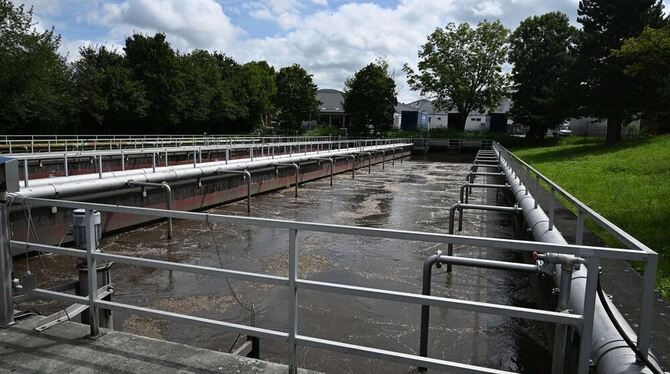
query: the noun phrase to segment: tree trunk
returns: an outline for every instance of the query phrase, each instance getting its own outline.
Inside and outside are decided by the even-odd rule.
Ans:
[[[612,146],[616,144],[621,140],[622,120],[616,117],[609,117],[607,120],[606,143],[607,146]]]

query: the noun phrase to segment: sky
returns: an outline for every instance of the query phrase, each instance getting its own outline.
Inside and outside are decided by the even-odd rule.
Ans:
[[[401,69],[404,64],[416,65],[418,48],[425,42],[428,34],[450,22],[468,22],[474,25],[485,19],[490,20],[500,19],[507,28],[513,29],[526,17],[557,10],[566,13],[575,24],[578,0],[374,0],[362,1],[328,0],[11,0],[15,3],[33,6],[37,28],[47,29],[53,26],[62,37],[61,52],[71,61],[78,58],[81,45],[105,45],[121,51],[126,37],[136,32],[152,34],[156,32],[164,32],[173,48],[185,53],[195,49],[203,49],[220,51],[242,63],[254,60],[266,60],[277,69],[296,63],[302,65],[313,77],[319,88],[343,89],[345,79],[369,63],[380,57],[386,58],[395,74],[399,92],[398,101],[408,102],[419,98],[418,93],[411,91]]]

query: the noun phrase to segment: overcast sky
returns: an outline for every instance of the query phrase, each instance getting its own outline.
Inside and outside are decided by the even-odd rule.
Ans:
[[[468,22],[475,24],[484,19],[501,19],[507,28],[514,29],[525,17],[556,10],[566,13],[574,24],[578,0],[381,0],[375,1],[315,0],[35,0],[11,0],[34,6],[38,27],[48,28],[53,25],[63,38],[62,52],[71,60],[78,58],[78,48],[84,44],[102,44],[122,49],[124,38],[135,32],[151,33],[164,31],[173,47],[185,53],[196,48],[221,51],[241,62],[265,59],[277,68],[298,62],[311,73],[320,88],[343,89],[344,79],[378,57],[385,56],[398,76],[399,100],[405,102],[416,99],[419,95],[409,90],[401,70],[404,63],[416,64],[417,51],[430,32],[451,22]]]

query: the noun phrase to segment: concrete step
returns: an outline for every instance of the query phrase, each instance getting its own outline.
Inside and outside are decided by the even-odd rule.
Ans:
[[[88,326],[74,322],[64,322],[41,333],[33,330],[40,324],[41,315],[18,321],[16,325],[6,329],[0,329],[0,372],[25,373],[167,373],[266,373],[274,374],[287,373],[289,369],[286,365],[248,358],[201,348],[104,329],[105,334],[97,339],[88,338]],[[311,374],[316,372],[305,370],[299,370],[304,374]]]

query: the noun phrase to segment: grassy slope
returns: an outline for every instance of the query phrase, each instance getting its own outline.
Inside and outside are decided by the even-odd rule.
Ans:
[[[557,146],[520,149],[514,150],[517,155],[565,188],[575,196],[623,229],[637,238],[661,255],[659,266],[658,289],[665,299],[670,299],[670,135],[651,138],[629,140],[613,148],[606,148],[600,139],[574,137],[570,139],[563,139]],[[593,230],[611,245],[618,243],[602,230]]]

